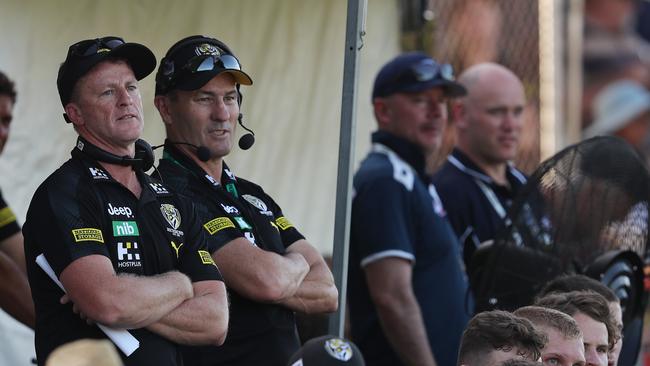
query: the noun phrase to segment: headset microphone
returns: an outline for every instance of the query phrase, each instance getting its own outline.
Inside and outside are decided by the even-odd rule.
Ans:
[[[209,161],[212,156],[212,152],[207,147],[203,146],[199,146],[186,142],[176,142],[168,140],[167,141],[167,142],[175,145],[187,145],[192,147],[195,149],[195,153],[197,157],[200,161],[205,162]],[[162,145],[158,145],[153,147],[153,150],[164,146],[164,144]]]
[[[253,131],[245,126],[244,125],[242,121],[243,115],[240,113],[238,117],[238,122],[242,128],[249,132],[240,137],[239,141],[238,142],[239,147],[243,150],[247,150],[251,148],[255,141],[254,135],[255,135]]]

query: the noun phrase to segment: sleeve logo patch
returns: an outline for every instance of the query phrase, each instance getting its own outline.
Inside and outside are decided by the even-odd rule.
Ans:
[[[200,257],[202,263],[206,265],[215,265],[214,261],[209,252],[202,250],[198,250],[198,253]]]
[[[83,228],[79,229],[75,229],[71,231],[74,237],[75,242],[93,241],[97,242],[104,243],[103,235],[101,230],[94,228]]]
[[[276,223],[282,230],[286,230],[292,227],[293,227],[293,225],[289,220],[282,216],[276,219]]]
[[[9,207],[5,207],[5,208],[0,209],[0,228],[5,226],[11,223],[16,221],[16,217],[12,211]]]
[[[213,235],[219,231],[228,228],[235,228],[235,226],[232,222],[228,217],[217,217],[203,225],[207,232],[211,235]]]

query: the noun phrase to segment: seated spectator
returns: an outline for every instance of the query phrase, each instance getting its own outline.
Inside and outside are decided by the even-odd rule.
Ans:
[[[537,296],[542,297],[550,293],[559,293],[586,290],[595,292],[604,297],[608,304],[611,316],[619,333],[623,331],[623,322],[621,305],[619,299],[613,291],[602,283],[584,275],[565,275],[557,278],[546,285]],[[613,366],[617,365],[623,342],[621,337],[610,351],[608,357],[608,365]]]
[[[511,359],[503,362],[500,366],[542,366],[545,364],[535,361],[533,361],[525,359]]]
[[[514,315],[505,311],[496,310],[477,314],[469,322],[462,336],[457,365],[474,366],[499,366],[503,361],[515,358],[521,358],[533,361],[538,360],[547,341],[546,336],[541,332],[535,329],[532,323],[528,320]]]
[[[585,361],[583,341],[583,337],[578,325],[575,320],[568,315],[557,310],[535,306],[528,306],[515,310],[514,315],[527,319],[532,322],[536,329],[544,333],[547,337],[548,341],[542,352],[541,359],[545,366],[579,366],[584,365]]]
[[[554,309],[566,313],[574,318],[583,334],[583,338],[585,355],[586,365],[606,366],[608,363],[608,354],[613,348],[619,337],[619,333],[611,316],[607,302],[604,297],[594,292],[588,291],[574,291],[565,293],[552,293],[536,300],[535,305]]]

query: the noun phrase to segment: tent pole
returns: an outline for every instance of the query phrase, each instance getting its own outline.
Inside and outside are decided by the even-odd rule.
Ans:
[[[344,333],[348,266],[349,236],[352,182],[352,169],[356,123],[356,96],[358,80],[358,72],[357,74],[359,52],[363,45],[363,38],[365,34],[365,17],[367,5],[366,0],[348,0],[342,93],[341,120],[339,141],[338,168],[335,215],[333,252],[332,256],[334,280],[339,293],[339,303],[338,310],[329,317],[328,333],[342,337]]]

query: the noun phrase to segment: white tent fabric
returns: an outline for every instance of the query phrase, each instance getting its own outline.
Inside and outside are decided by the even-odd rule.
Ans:
[[[237,174],[262,184],[283,208],[285,215],[324,253],[331,253],[332,246],[346,10],[346,0],[283,0],[197,1],[148,0],[126,1],[104,0],[3,0],[0,4],[0,69],[17,82],[18,96],[10,138],[0,161],[0,189],[22,223],[31,197],[43,179],[68,158],[76,136],[71,126],[65,124],[55,84],[58,67],[65,57],[68,45],[82,39],[108,35],[123,36],[126,40],[147,44],[160,59],[171,44],[186,35],[205,34],[218,38],[230,45],[254,81],[253,87],[243,87],[245,124],[255,130],[257,142],[248,152],[235,150],[227,160]],[[360,65],[355,161],[360,161],[369,147],[369,134],[375,127],[369,100],[373,77],[382,64],[398,52],[399,40],[398,6],[395,0],[371,0],[368,5],[365,43],[361,53]],[[0,340],[0,365],[29,365],[26,354],[32,354],[22,335],[31,336],[29,331],[16,325],[16,333],[0,331],[11,335],[7,341]],[[153,144],[163,143],[164,130],[153,104],[154,78],[152,74],[141,82],[146,120],[144,138]],[[17,358],[5,349],[16,349]]]

